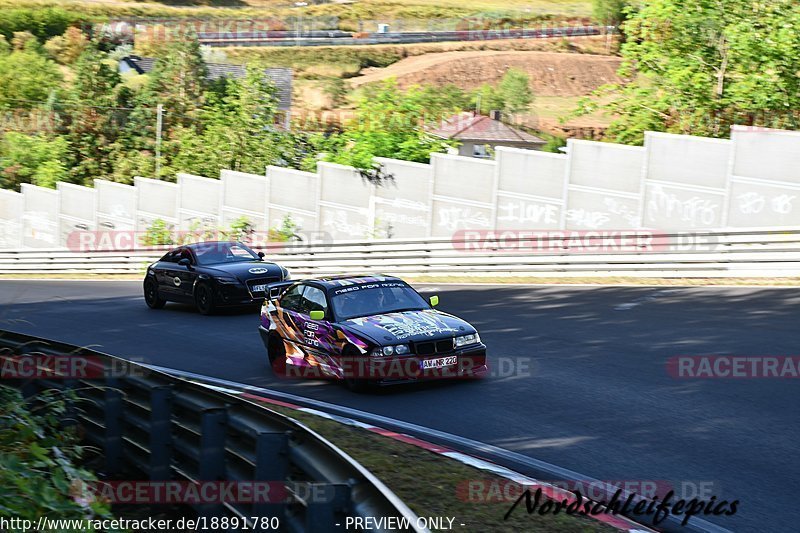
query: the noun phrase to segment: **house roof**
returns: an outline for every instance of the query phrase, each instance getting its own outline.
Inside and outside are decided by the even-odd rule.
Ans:
[[[265,68],[264,72],[276,86],[278,99],[278,107],[282,110],[289,110],[291,105],[293,70],[288,68]],[[245,65],[215,63],[206,63],[207,73],[206,79],[213,81],[223,77],[242,78],[247,74]],[[152,71],[155,65],[156,59],[131,55],[125,57],[120,61],[141,75]]]
[[[521,130],[512,127],[498,120],[493,119],[488,116],[480,115],[470,112],[463,112],[443,121],[438,128],[430,130],[431,134],[443,138],[474,142],[505,142],[539,144],[543,144],[547,141]]]

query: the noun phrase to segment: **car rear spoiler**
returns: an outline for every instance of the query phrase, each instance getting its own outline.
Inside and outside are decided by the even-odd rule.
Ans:
[[[281,295],[285,289],[297,282],[295,281],[288,280],[286,281],[274,282],[267,285],[266,295],[269,300],[275,299]]]

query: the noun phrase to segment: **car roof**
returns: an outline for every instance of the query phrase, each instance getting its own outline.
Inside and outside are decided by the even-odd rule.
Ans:
[[[349,275],[329,276],[318,278],[305,279],[304,282],[317,284],[323,287],[327,290],[353,285],[359,285],[387,281],[396,281],[405,282],[399,278],[392,276],[370,274],[368,275]]]

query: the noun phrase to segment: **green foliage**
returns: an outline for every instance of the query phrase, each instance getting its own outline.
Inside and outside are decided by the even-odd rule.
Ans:
[[[86,51],[89,46],[89,41],[80,29],[71,26],[63,35],[53,37],[46,42],[44,47],[52,58],[59,63],[67,65],[75,63],[80,56]]]
[[[475,106],[480,102],[479,110],[483,114],[487,114],[491,111],[498,110],[508,114],[527,112],[533,102],[534,96],[530,86],[530,78],[526,72],[511,67],[504,75],[497,87],[485,84],[474,92],[473,99]]]
[[[704,0],[654,0],[645,3],[625,24],[627,42],[622,46],[623,64],[619,73],[630,82],[605,87],[595,95],[598,99],[583,101],[576,114],[592,112],[599,108],[618,116],[608,131],[608,137],[617,142],[635,144],[643,142],[643,131],[650,130],[718,137],[727,137],[731,124],[740,124],[793,129],[800,127],[800,75],[800,3],[790,0],[776,0],[761,3],[739,0],[717,3]]]
[[[172,233],[172,227],[167,224],[163,219],[157,218],[148,226],[141,240],[143,245],[148,246],[170,245],[175,244]]]
[[[284,217],[280,228],[271,228],[268,232],[268,237],[271,242],[286,242],[291,240],[296,237],[296,233],[299,229],[299,227],[288,213]]]
[[[0,110],[9,109],[29,109],[46,102],[51,93],[56,92],[63,82],[63,78],[56,64],[36,51],[26,48],[22,50],[15,50],[8,54],[0,54]]]
[[[619,27],[625,21],[628,4],[628,0],[593,0],[593,18],[599,23],[603,25]]]
[[[66,135],[70,143],[73,164],[69,171],[75,183],[90,184],[94,178],[109,179],[114,173],[112,155],[119,132],[122,119],[114,108],[125,104],[125,95],[117,90],[120,80],[119,74],[104,61],[106,55],[89,46],[80,56],[75,65],[76,76],[69,95],[65,114],[68,118],[68,125]],[[90,107],[83,103],[89,101]]]
[[[61,427],[62,422],[68,415],[67,403],[76,401],[73,397],[54,390],[45,391],[38,396],[33,408],[26,405],[18,391],[5,386],[0,386],[0,490],[3,496],[0,505],[0,517],[13,518],[36,521],[39,517],[45,515],[61,519],[89,519],[112,518],[107,505],[96,501],[82,501],[77,497],[84,483],[96,480],[93,474],[76,465],[83,453],[75,427]]]
[[[6,132],[0,141],[0,182],[3,188],[18,189],[21,183],[28,183],[51,188],[55,188],[56,182],[65,180],[68,175],[66,161],[67,161],[68,143],[64,137],[48,138],[42,134],[28,135],[16,132]]]
[[[254,229],[252,224],[247,216],[241,216],[231,223],[230,230],[223,232],[229,240],[246,242],[250,234]]]
[[[0,9],[0,33],[10,40],[14,32],[29,31],[41,42],[55,36],[62,35],[69,26],[76,25],[86,20],[85,16],[76,12],[66,10],[56,7],[49,7],[43,8],[39,7],[35,9]]]
[[[428,134],[423,127],[426,122],[434,123],[442,118],[459,110],[465,101],[464,95],[451,91],[440,91],[430,88],[412,87],[402,92],[393,78],[382,83],[366,87],[357,104],[355,119],[346,125],[342,135],[329,139],[327,161],[365,169],[374,169],[374,157],[390,157],[412,161],[427,162],[432,152],[445,152],[451,143]]]

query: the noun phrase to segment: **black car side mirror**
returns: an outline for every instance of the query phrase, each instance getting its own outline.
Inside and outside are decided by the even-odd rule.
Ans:
[[[263,260],[263,259],[265,256],[264,252],[258,252],[258,254],[256,254],[260,257],[259,258]]]
[[[183,258],[178,261],[178,265],[184,266],[188,267],[191,266],[191,261],[187,258]]]

